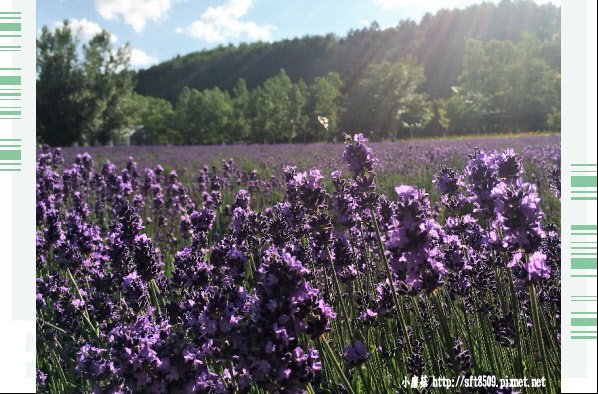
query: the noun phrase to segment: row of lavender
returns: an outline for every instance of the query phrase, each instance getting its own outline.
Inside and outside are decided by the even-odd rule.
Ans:
[[[222,170],[201,168],[195,181],[158,166],[141,170],[131,158],[121,169],[109,162],[97,168],[89,154],[77,154],[67,167],[60,151],[43,150],[37,158],[38,390],[52,392],[79,391],[116,392],[392,392],[413,390],[399,385],[405,377],[479,375],[546,377],[551,392],[559,390],[560,242],[557,223],[549,223],[543,213],[535,184],[526,182],[521,157],[511,151],[472,151],[462,172],[443,166],[432,180],[440,201],[434,205],[424,189],[402,185],[389,194],[380,193],[380,184],[395,179],[385,169],[387,161],[413,167],[413,156],[376,159],[362,136],[347,139],[342,157],[351,177],[334,170],[327,181],[319,169],[302,171],[287,165],[280,174],[240,170],[233,160],[223,162]],[[547,169],[534,177],[558,190],[558,172],[547,170],[558,163],[558,148],[548,148],[548,157],[532,155],[536,168]]]
[[[281,169],[284,165],[293,165],[299,168],[310,168],[314,162],[323,173],[328,174],[344,166],[342,162],[343,144],[280,144],[273,145],[177,146],[128,146],[84,148],[86,147],[66,148],[62,152],[66,161],[70,163],[76,159],[77,155],[92,151],[96,161],[101,163],[108,160],[120,167],[127,164],[129,157],[134,157],[141,168],[147,167],[154,168],[158,162],[167,170],[176,169],[182,178],[197,176],[197,170],[205,165],[219,164],[222,159],[234,158],[242,170],[255,171],[260,175],[280,175]],[[387,175],[406,176],[411,175],[415,181],[417,176],[428,177],[428,166],[437,171],[437,166],[443,163],[455,167],[463,167],[467,158],[466,154],[471,152],[477,147],[483,147],[487,150],[503,150],[507,148],[514,148],[520,153],[526,162],[545,168],[560,162],[560,135],[537,135],[518,137],[482,137],[478,138],[370,143],[371,148],[376,152],[378,163],[376,169],[379,179]],[[535,176],[541,178],[543,174],[540,170]],[[528,173],[533,169],[527,167]]]
[[[137,146],[95,147],[91,149],[96,163],[111,162],[119,168],[125,167],[130,157],[134,157],[140,168],[155,168],[158,162],[168,174],[173,169],[177,172],[179,180],[190,188],[191,195],[195,198],[197,170],[207,165],[206,173],[217,174],[223,170],[232,183],[251,189],[254,208],[263,208],[280,199],[284,167],[289,165],[304,169],[313,167],[315,162],[322,173],[329,174],[345,165],[342,161],[343,145],[339,144],[238,145],[208,146]],[[431,182],[441,164],[454,168],[464,168],[468,156],[477,146],[489,151],[501,151],[512,147],[522,156],[526,169],[525,179],[537,185],[543,201],[543,208],[547,216],[556,221],[560,219],[560,201],[554,198],[549,188],[553,180],[550,175],[553,168],[558,172],[560,167],[560,135],[536,135],[513,137],[482,137],[478,138],[371,143],[371,147],[376,153],[377,191],[393,195],[396,184],[407,184],[426,189],[435,203],[440,197]],[[72,163],[78,155],[88,152],[90,148],[77,147],[62,149],[66,163]],[[230,159],[234,158],[234,166],[226,169]],[[330,192],[331,182],[325,179],[325,184]],[[274,192],[274,196],[269,195],[270,190]],[[245,182],[246,178],[251,178],[250,182]],[[262,191],[266,197],[262,200]]]

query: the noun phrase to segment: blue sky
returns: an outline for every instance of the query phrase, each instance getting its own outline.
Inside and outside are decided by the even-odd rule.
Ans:
[[[132,48],[132,67],[144,68],[161,61],[167,60],[177,55],[214,47],[222,44],[260,41],[273,41],[307,35],[333,33],[342,36],[350,29],[366,26],[376,20],[382,27],[395,26],[402,19],[412,19],[418,22],[426,12],[434,12],[441,8],[461,8],[481,1],[470,0],[220,0],[42,0],[37,2],[37,21],[39,30],[44,25],[52,27],[64,19],[69,19],[79,32],[81,39],[85,41],[103,28],[113,34],[113,43],[118,46],[128,42]],[[535,0],[539,3],[551,3],[560,6],[560,0]]]

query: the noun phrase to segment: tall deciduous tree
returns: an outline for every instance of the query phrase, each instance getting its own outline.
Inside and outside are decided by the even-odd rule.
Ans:
[[[37,135],[40,140],[54,146],[70,145],[81,139],[85,122],[83,111],[82,93],[84,85],[84,74],[78,60],[77,51],[78,41],[67,21],[52,33],[45,25],[37,42],[37,69],[36,120]]]
[[[37,42],[37,129],[39,137],[43,142],[53,145],[70,145],[76,142],[83,142],[104,144],[112,139],[129,124],[130,118],[124,110],[124,99],[133,92],[133,75],[128,69],[130,54],[128,44],[115,51],[110,41],[110,34],[105,31],[100,32],[80,48],[77,33],[73,31],[67,20],[52,32],[45,25]],[[83,60],[78,59],[81,51],[84,55]]]
[[[301,79],[297,84],[293,84],[289,92],[290,107],[289,108],[289,125],[291,129],[288,138],[289,143],[298,136],[307,126],[308,117],[305,113],[305,106],[309,93],[309,88]]]
[[[130,60],[130,48],[126,45],[115,50],[110,42],[111,36],[107,31],[102,31],[91,39],[83,48],[85,61],[83,65],[85,81],[83,94],[84,110],[86,120],[85,135],[90,143],[103,145],[117,137],[124,128],[130,125],[130,116],[125,110],[125,99],[133,92],[133,74],[127,70]]]
[[[132,137],[132,143],[142,145],[147,145],[170,144],[178,142],[178,136],[174,130],[175,116],[172,104],[167,100],[135,94],[131,94],[127,99],[125,103],[125,111],[132,115],[131,124],[142,127]]]
[[[246,81],[243,79],[239,79],[236,85],[233,89],[232,96],[233,114],[232,119],[231,130],[232,134],[231,139],[232,142],[245,141],[249,139],[251,131],[251,123],[252,115],[250,112],[250,107],[251,93],[247,87]]]
[[[407,133],[411,135],[416,131],[425,127],[433,116],[432,107],[425,94],[419,92],[418,89],[425,80],[423,68],[417,64],[414,58],[408,57],[397,63],[385,62],[369,66],[351,96],[345,116],[345,126],[349,129],[374,131],[372,137],[379,139],[390,137],[396,138],[397,133]]]
[[[521,40],[516,43],[508,40],[492,40],[485,42],[471,39],[467,42],[458,94],[464,97],[482,97],[487,100],[484,110],[484,125],[498,131],[510,131],[522,129],[531,130],[544,129],[550,121],[558,117],[555,110],[560,107],[560,72],[554,68],[558,66],[551,57],[545,57],[553,51],[554,40],[559,40],[558,36],[551,40],[541,41],[531,34],[523,34]],[[468,105],[481,107],[480,103],[472,98]]]
[[[335,135],[337,128],[340,102],[342,97],[341,91],[343,84],[339,74],[335,72],[329,72],[326,76],[315,78],[314,82],[311,86],[311,109],[310,117],[311,123],[315,129],[322,132],[315,135],[317,140],[323,139],[330,141]]]
[[[229,94],[217,88],[200,91],[195,89],[186,88],[182,91],[176,106],[175,111],[180,138],[180,142],[187,145],[200,144],[211,144],[222,143],[231,141],[231,122],[233,118],[233,105],[232,100]]]
[[[254,138],[254,142],[276,142],[289,141],[294,137],[293,132],[293,127],[289,122],[291,115],[292,100],[291,95],[293,84],[285,71],[282,68],[277,75],[266,80],[262,86],[256,90],[254,95],[255,109],[255,115],[253,124]]]
[[[450,98],[444,100],[440,100],[438,105],[439,121],[441,125],[449,135],[456,135],[480,133],[485,132],[485,126],[483,120],[485,115],[487,115],[489,110],[488,99],[480,93],[473,93],[471,92],[461,93],[457,88],[455,92]]]

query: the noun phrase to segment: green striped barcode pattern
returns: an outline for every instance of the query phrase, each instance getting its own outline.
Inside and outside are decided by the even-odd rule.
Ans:
[[[21,47],[20,43],[14,43],[12,39],[21,37],[21,32],[22,28],[21,21],[21,12],[0,12],[0,52],[16,52],[21,51]]]
[[[0,139],[0,172],[17,172],[21,171],[22,154],[21,153],[21,139]]]
[[[571,312],[570,320],[571,334],[571,338],[575,340],[597,340],[597,328],[598,324],[596,307],[598,299],[596,295],[581,295],[579,296],[572,296],[571,299],[575,306],[575,311]]]
[[[22,92],[21,87],[22,81],[20,68],[0,68],[0,119],[21,119],[22,114],[21,103],[21,96]]]
[[[598,188],[597,184],[598,180],[597,175],[597,164],[572,164],[571,173],[571,200],[592,201],[597,201],[597,196]]]
[[[598,226],[593,224],[580,224],[571,226],[571,237],[572,241],[571,252],[571,259],[572,277],[597,277],[597,268],[598,246],[597,242]]]

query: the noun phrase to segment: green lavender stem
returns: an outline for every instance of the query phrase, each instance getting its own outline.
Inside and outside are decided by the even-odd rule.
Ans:
[[[439,296],[437,292],[436,294],[432,294],[431,298],[437,313],[439,319],[442,335],[443,335],[445,350],[451,361],[453,369],[456,375],[460,375],[460,370],[456,360],[454,356],[452,347],[454,342],[452,336],[450,332],[449,326],[444,313],[440,300],[438,298]]]
[[[325,248],[332,273],[333,279],[333,283],[337,296],[343,316],[343,321],[349,335],[353,343],[355,342],[355,339],[349,318],[348,310],[345,303],[343,295],[341,291],[340,284],[336,272],[330,251],[328,246]]]
[[[517,361],[515,364],[516,371],[520,378],[524,376],[524,371],[522,349],[520,328],[519,321],[520,315],[519,311],[519,307],[514,285],[512,274],[509,272],[506,273],[509,278],[509,286],[511,294],[511,300],[514,317],[515,341],[515,345],[517,349]]]
[[[538,309],[537,300],[537,296],[534,284],[532,282],[530,285],[530,297],[532,313],[533,325],[533,329],[535,334],[536,340],[536,344],[539,348],[543,372],[548,382],[547,387],[548,392],[553,392],[552,381],[550,378],[549,370],[547,362],[547,356],[544,342],[541,331],[540,324],[540,319]]]
[[[333,366],[336,370],[338,375],[346,389],[350,394],[356,394],[352,387],[350,382],[346,376],[340,363],[327,341],[323,338],[320,342],[322,343],[325,350],[327,354],[332,362]]]
[[[381,234],[376,216],[374,209],[370,207],[370,214],[374,225],[379,251],[379,253],[381,256],[391,290],[392,295],[395,305],[398,317],[401,324],[407,345],[408,350],[412,349],[411,348],[410,341],[407,334],[407,326],[404,319],[403,315],[400,310],[402,310],[396,290],[393,276],[388,263],[386,256],[384,252],[384,246],[382,241]]]
[[[92,323],[87,310],[83,308],[82,312],[83,320],[99,342],[101,342],[101,339],[98,328]],[[66,272],[67,276],[73,288],[73,292],[74,292],[76,296],[79,296],[78,291],[78,285],[72,274],[67,267]]]

